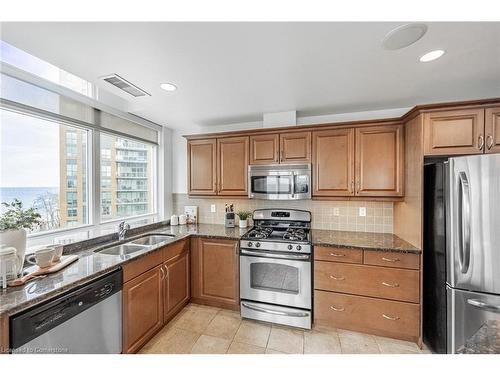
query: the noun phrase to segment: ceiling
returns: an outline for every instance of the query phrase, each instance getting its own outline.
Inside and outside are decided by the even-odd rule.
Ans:
[[[1,39],[128,100],[131,112],[168,127],[185,130],[200,126],[208,130],[214,125],[262,120],[262,113],[297,110],[299,116],[308,116],[406,107],[433,102],[500,97],[500,23],[428,23],[427,35],[413,45],[396,51],[382,49],[381,41],[387,32],[404,23],[361,22],[339,23],[105,23],[1,23]],[[133,98],[98,78],[115,72],[150,93],[151,97]],[[446,50],[444,57],[429,63],[419,63],[418,58],[424,53],[437,48]],[[158,85],[163,82],[173,82],[179,87],[175,92],[162,91]]]

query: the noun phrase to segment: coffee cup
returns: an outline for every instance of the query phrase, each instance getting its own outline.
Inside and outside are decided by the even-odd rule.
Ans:
[[[54,256],[52,261],[55,263],[59,262],[63,252],[63,245],[58,244],[53,246],[55,251]]]
[[[28,259],[27,259],[29,263],[38,265],[40,268],[44,268],[48,267],[53,264],[52,263],[56,251],[54,247],[55,246],[48,246],[35,250],[34,254],[28,257]]]

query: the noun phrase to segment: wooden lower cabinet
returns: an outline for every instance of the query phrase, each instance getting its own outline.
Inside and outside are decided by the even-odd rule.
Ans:
[[[160,265],[123,284],[123,353],[136,353],[163,325],[163,283],[161,265]]]
[[[191,252],[192,256],[191,261],[191,271],[192,269],[191,281],[192,301],[198,303],[236,310],[239,310],[239,264],[238,241],[232,240],[205,238],[197,238],[192,240]]]
[[[326,247],[316,246],[314,248],[314,259],[322,261],[328,261],[344,263],[357,263],[361,264],[363,261],[363,250],[350,249],[346,248],[339,248],[324,246]]]
[[[410,303],[400,302],[346,294],[322,291],[315,291],[314,306],[315,322],[322,325],[327,325],[342,329],[357,331],[383,336],[412,341],[416,342],[419,337],[419,305]]]
[[[172,319],[189,301],[190,297],[190,263],[189,252],[188,250],[170,259],[163,264],[164,268],[166,271],[164,287],[164,321],[165,323]]]

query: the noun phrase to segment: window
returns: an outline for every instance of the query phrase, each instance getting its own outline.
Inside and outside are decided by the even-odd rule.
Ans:
[[[39,212],[42,218],[40,226],[33,229],[33,232],[40,232],[87,224],[88,216],[87,211],[87,147],[88,131],[16,112],[0,109],[0,183],[0,202],[11,202],[16,198],[22,201],[24,208],[33,207]]]
[[[101,220],[108,220],[146,214],[154,212],[153,201],[153,155],[154,147],[147,143],[101,133],[100,139],[101,149],[101,156],[106,155],[105,159],[101,158]]]

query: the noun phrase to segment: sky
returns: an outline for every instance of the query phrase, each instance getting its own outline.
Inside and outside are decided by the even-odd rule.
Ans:
[[[59,186],[59,125],[43,120],[22,115],[0,109],[0,187],[48,187]]]

